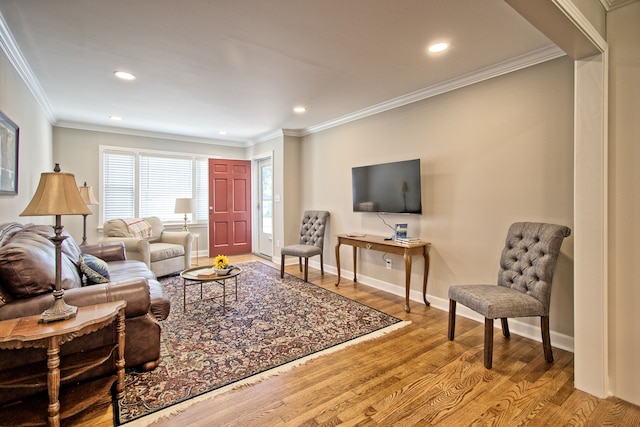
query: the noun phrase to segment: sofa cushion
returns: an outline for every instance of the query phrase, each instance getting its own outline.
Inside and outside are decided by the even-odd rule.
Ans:
[[[150,261],[153,262],[164,260],[166,259],[179,257],[185,255],[184,247],[180,245],[168,243],[152,243],[150,246]]]
[[[14,234],[0,250],[0,285],[14,298],[25,298],[53,291],[55,287],[55,247],[48,237],[55,235],[51,226],[35,225],[26,227],[19,232]],[[78,265],[76,265],[80,252],[73,239],[67,238],[62,245],[62,262],[61,266],[62,288],[68,289],[82,286]],[[62,234],[68,236],[65,230]]]
[[[110,280],[110,275],[108,265],[104,260],[89,254],[82,254],[79,259],[80,270],[85,276],[87,285],[104,283],[108,283]]]

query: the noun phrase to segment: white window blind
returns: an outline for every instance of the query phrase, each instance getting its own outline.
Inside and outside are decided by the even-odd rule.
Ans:
[[[104,199],[103,203],[104,221],[115,218],[124,218],[157,216],[164,222],[183,223],[184,214],[175,212],[175,198],[196,197],[196,212],[187,215],[188,221],[204,223],[208,222],[208,158],[144,151],[107,149],[102,152]]]
[[[103,207],[104,217],[105,220],[116,218],[130,218],[135,216],[135,155],[132,153],[119,153],[105,152],[103,156],[103,187],[105,202]]]
[[[142,154],[140,154],[140,217],[156,216],[165,221],[176,222],[184,219],[184,214],[175,214],[175,198],[192,198],[193,187],[192,183],[193,169],[193,161],[189,158],[175,158]],[[187,218],[191,220],[192,214],[187,214]]]

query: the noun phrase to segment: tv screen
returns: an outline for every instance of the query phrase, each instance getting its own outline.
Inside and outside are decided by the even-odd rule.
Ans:
[[[421,193],[421,180],[420,159],[410,160],[356,167],[352,167],[353,212],[360,212],[400,213],[415,214],[422,214]]]

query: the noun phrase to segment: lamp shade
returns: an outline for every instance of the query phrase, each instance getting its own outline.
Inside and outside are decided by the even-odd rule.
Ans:
[[[98,205],[99,203],[95,197],[93,193],[93,191],[92,186],[87,186],[86,181],[83,186],[78,187],[79,192],[81,197],[86,205]]]
[[[194,212],[194,199],[192,198],[178,198],[176,199],[175,208],[175,213],[181,213],[185,214]]]
[[[20,216],[37,216],[60,215],[87,215],[91,214],[91,210],[86,205],[81,196],[73,174],[60,172],[59,166],[56,164],[56,171],[42,173],[40,179],[36,192],[31,201]]]

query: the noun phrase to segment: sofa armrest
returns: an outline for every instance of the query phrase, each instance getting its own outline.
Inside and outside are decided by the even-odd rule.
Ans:
[[[71,305],[84,306],[120,300],[128,301],[125,310],[125,317],[130,318],[145,315],[150,311],[150,294],[147,279],[143,278],[137,278],[125,281],[106,283],[65,290],[64,301]],[[53,293],[49,293],[29,298],[15,300],[0,307],[0,320],[40,314],[53,304]]]
[[[126,255],[125,246],[123,242],[116,242],[118,243],[101,244],[81,246],[82,252],[88,254],[95,256],[107,262],[118,261],[122,261],[126,260]]]
[[[124,245],[127,259],[138,260],[144,262],[150,269],[150,242],[145,239],[130,237],[102,237],[100,240],[101,243],[115,243],[122,242]]]

